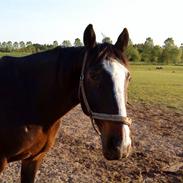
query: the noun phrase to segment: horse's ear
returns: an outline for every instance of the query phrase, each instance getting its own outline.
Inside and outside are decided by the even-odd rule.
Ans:
[[[96,37],[95,33],[93,29],[93,25],[91,24],[89,24],[86,28],[84,32],[84,39],[83,37],[84,41],[84,45],[89,48],[94,48],[96,44]]]
[[[126,49],[128,45],[129,38],[129,34],[127,28],[124,28],[122,32],[119,36],[116,43],[115,42],[115,47],[121,51],[122,52],[124,52]]]

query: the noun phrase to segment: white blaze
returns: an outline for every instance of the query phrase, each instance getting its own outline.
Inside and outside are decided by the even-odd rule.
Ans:
[[[103,63],[103,65],[105,69],[111,76],[114,86],[114,90],[115,96],[119,110],[119,115],[122,115],[123,117],[127,117],[126,107],[125,100],[125,83],[128,72],[128,70],[121,64],[117,61],[115,60],[109,61],[105,60]],[[124,149],[131,145],[130,130],[128,126],[129,125],[123,125],[123,142],[122,146]]]

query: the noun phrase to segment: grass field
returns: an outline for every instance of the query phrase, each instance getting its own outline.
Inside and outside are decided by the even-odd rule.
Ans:
[[[18,57],[28,55],[28,53],[26,52],[13,52],[9,53],[5,52],[0,52],[0,57],[5,56],[13,56]]]
[[[157,104],[176,109],[176,110],[181,111],[183,110],[183,66],[161,66],[164,68],[160,70],[156,70],[156,66],[152,65],[131,65],[130,68],[132,75],[132,81],[130,85],[129,96],[129,100],[133,102],[142,102],[152,104]]]

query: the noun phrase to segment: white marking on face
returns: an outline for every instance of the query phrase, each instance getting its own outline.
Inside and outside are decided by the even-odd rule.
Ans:
[[[131,147],[131,143],[130,130],[128,126],[129,125],[123,125],[122,129],[123,131],[123,139],[122,148],[125,150],[127,150],[128,147]]]
[[[110,61],[106,60],[104,60],[103,64],[104,68],[111,76],[114,85],[114,89],[115,96],[119,110],[119,115],[122,115],[123,117],[127,117],[127,115],[125,99],[126,94],[125,93],[125,83],[127,75],[129,71],[121,64],[118,61],[114,60]],[[131,146],[130,130],[127,124],[122,126],[123,134],[123,142],[122,146],[125,150],[129,145]]]

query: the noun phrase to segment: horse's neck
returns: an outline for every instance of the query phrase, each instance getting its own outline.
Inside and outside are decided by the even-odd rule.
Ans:
[[[74,107],[79,103],[78,94],[79,85],[79,81],[81,70],[84,55],[84,51],[83,48],[70,48],[63,50],[61,50],[60,59],[59,57],[60,65],[59,82],[60,86],[61,98],[62,102],[61,107],[61,116],[62,116]]]

